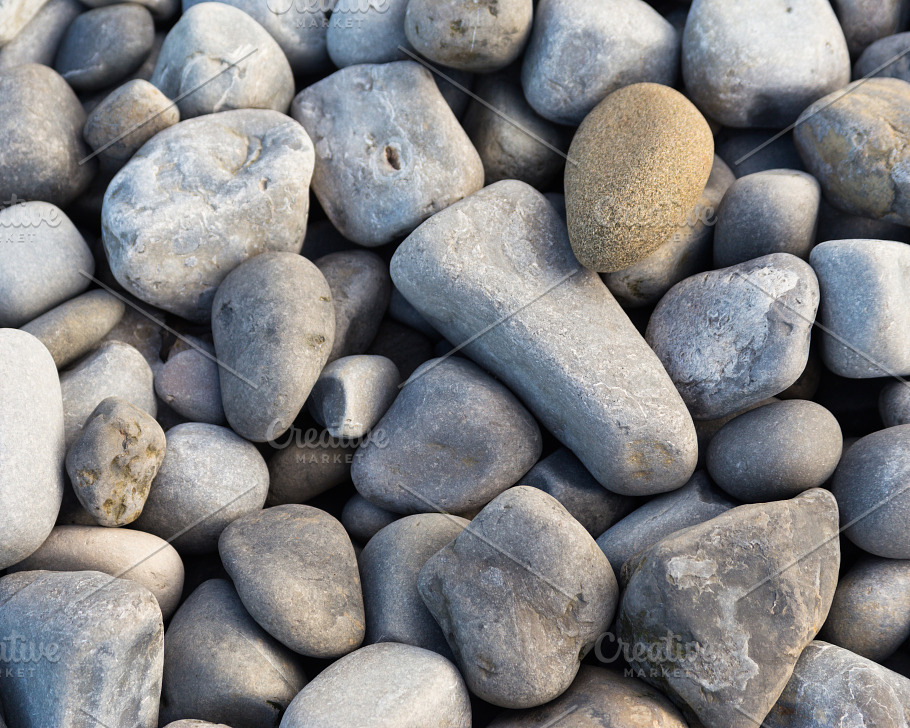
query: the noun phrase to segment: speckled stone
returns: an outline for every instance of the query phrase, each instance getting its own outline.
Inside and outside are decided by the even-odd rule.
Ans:
[[[332,488],[350,480],[350,470],[358,442],[343,442],[332,437],[322,429],[309,429],[301,431],[291,431],[271,445],[278,451],[270,458],[268,466],[270,479],[267,505],[271,506],[292,503],[304,503]]]
[[[910,81],[910,60],[907,56],[910,45],[910,33],[903,33],[889,34],[868,45],[862,52],[854,67],[854,78],[858,79],[869,76],[897,78],[906,81]],[[0,63],[4,57],[0,51]],[[899,1],[906,5],[904,0]]]
[[[34,63],[52,67],[58,46],[71,22],[84,10],[84,6],[77,0],[50,0],[41,6],[37,12],[10,41],[0,46],[0,70],[27,63]],[[23,5],[31,12],[37,4],[28,2]]]
[[[224,424],[225,417],[221,396],[219,364],[209,356],[194,349],[187,349],[169,358],[155,375],[155,391],[162,401],[188,420],[213,424]]]
[[[411,50],[405,31],[405,15],[409,0],[371,0],[364,2],[357,0],[340,0],[335,5],[326,33],[327,52],[333,63],[339,68],[366,63],[385,63],[409,58],[398,46]]]
[[[905,0],[832,0],[832,5],[837,15],[847,41],[849,51],[854,57],[860,54],[873,42],[891,35],[905,28],[910,15],[910,4]]]
[[[340,517],[341,522],[352,540],[359,544],[365,544],[373,538],[380,530],[401,518],[401,514],[386,510],[369,502],[356,492],[345,504]]]
[[[713,138],[705,119],[683,95],[668,87],[649,82],[625,87],[607,96],[582,122],[569,149],[565,175],[566,212],[572,248],[580,263],[593,270],[608,273],[627,268],[655,251],[669,239],[697,203],[707,183],[713,163]]]
[[[882,389],[879,400],[879,412],[886,427],[910,424],[910,386],[903,382],[892,382]]]

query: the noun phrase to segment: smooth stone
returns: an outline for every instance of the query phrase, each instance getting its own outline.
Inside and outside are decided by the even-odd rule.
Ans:
[[[452,659],[452,654],[441,629],[420,597],[417,584],[419,572],[430,558],[453,540],[470,524],[469,520],[446,514],[418,514],[402,518],[384,527],[368,541],[359,559],[366,613],[366,643],[398,642],[427,649]]]
[[[538,488],[555,498],[595,538],[633,510],[638,502],[631,497],[614,493],[600,485],[575,455],[563,446],[546,457],[539,460],[521,480],[521,484]]]
[[[111,270],[123,287],[143,301],[196,322],[208,321],[215,290],[228,273],[242,262],[264,251],[299,252],[305,235],[309,200],[309,183],[314,157],[312,144],[301,126],[282,114],[267,110],[245,109],[189,119],[160,132],[142,147],[113,179],[105,193],[102,217],[102,238]]]
[[[910,84],[897,78],[871,78],[864,81],[858,81],[817,101],[802,112],[794,131],[796,145],[807,169],[820,183],[826,198],[830,203],[848,213],[910,225],[910,182],[904,170],[910,162],[906,148],[910,139]],[[855,139],[864,139],[863,144],[855,144]]]
[[[474,338],[462,351],[504,382],[559,441],[570,449],[601,484],[617,493],[641,496],[680,488],[692,475],[697,457],[695,428],[679,395],[659,361],[596,274],[579,267],[571,249],[563,220],[542,194],[518,180],[495,183],[430,219],[397,248],[391,262],[392,281],[423,316],[450,341],[460,344]],[[509,314],[507,325],[498,325],[505,314]]]
[[[821,487],[833,474],[842,454],[843,436],[837,420],[831,412],[815,402],[796,399],[769,404],[740,415],[724,425],[711,440],[707,453],[707,469],[715,483],[734,498],[750,503],[787,499],[811,488]]]
[[[323,430],[310,429],[303,432],[300,437],[295,437],[300,431],[289,433],[279,440],[269,444],[277,450],[269,460],[268,466],[270,480],[267,505],[272,506],[294,503],[303,503],[339,485],[350,481],[350,472],[357,444],[334,439]]]
[[[832,0],[832,4],[844,33],[850,53],[854,58],[875,41],[892,35],[905,28],[910,15],[910,4],[905,0]]]
[[[338,68],[367,63],[386,63],[409,58],[398,46],[411,49],[405,30],[405,15],[409,0],[370,0],[366,2],[359,0],[342,1],[336,3],[326,34],[326,44],[329,57]]]
[[[910,385],[905,382],[892,382],[882,389],[879,400],[879,412],[886,427],[910,424]]]
[[[237,8],[221,2],[204,2],[186,9],[164,40],[151,81],[169,98],[176,100],[182,119],[236,109],[269,109],[283,113],[287,111],[294,94],[293,73],[283,50],[266,30],[248,14]]]
[[[95,571],[138,583],[150,591],[156,598],[164,619],[169,619],[178,606],[184,584],[184,567],[181,558],[171,545],[154,535],[129,529],[115,529],[92,526],[65,525],[55,527],[48,538],[37,551],[14,566],[10,572],[43,570],[54,571]]]
[[[333,225],[347,238],[368,248],[381,245],[410,232],[430,216],[483,187],[483,167],[479,156],[436,86],[430,72],[412,60],[385,64],[365,64],[345,68],[306,88],[293,100],[292,115],[312,137],[317,155],[312,188]]]
[[[796,147],[792,133],[781,134],[772,130],[758,129],[743,129],[723,128],[716,134],[715,141],[716,152],[726,162],[738,177],[775,169],[789,169],[803,171],[802,161]]]
[[[601,275],[604,282],[620,304],[625,308],[634,308],[655,304],[674,285],[688,277],[712,268],[712,241],[715,235],[716,213],[726,192],[736,178],[725,162],[715,154],[712,168],[706,185],[699,200],[676,231],[657,250],[625,269]]]
[[[24,64],[0,71],[0,201],[4,204],[17,200],[39,200],[64,207],[87,189],[97,168],[94,162],[80,163],[90,152],[81,138],[86,118],[81,104],[69,84],[53,69],[39,64]]]
[[[345,357],[364,353],[375,337],[389,303],[391,282],[387,264],[377,254],[363,250],[353,250],[328,254],[314,261],[328,283],[335,313],[335,340],[329,355],[329,362]]]
[[[906,81],[910,81],[910,60],[907,56],[910,51],[910,33],[903,33],[887,34],[887,37],[881,37],[870,44],[862,52],[854,67],[854,78],[859,79],[869,76],[897,78]],[[3,52],[0,50],[0,64],[3,59]]]
[[[391,512],[374,505],[356,493],[345,503],[340,518],[341,522],[352,540],[360,544],[365,544],[382,529],[401,518],[401,514]]]
[[[821,339],[821,354],[826,367],[838,375],[857,379],[910,375],[910,245],[893,241],[871,240],[841,240],[822,243],[813,249],[810,262],[818,277],[822,302],[819,321],[824,327]]]
[[[155,18],[159,20],[167,20],[176,13],[179,8],[179,0],[134,0],[135,2],[148,8]],[[83,0],[83,4],[91,8],[97,7],[101,7],[122,2],[122,0]]]
[[[154,21],[149,11],[141,5],[129,1],[86,11],[81,14],[71,23],[58,48],[54,66],[58,73],[75,89],[81,91],[96,91],[117,83],[134,71],[145,59],[151,51],[154,39]]]
[[[39,548],[51,531],[60,509],[64,487],[63,459],[65,454],[62,398],[57,372],[50,355],[41,343],[31,335],[14,329],[0,329],[0,430],[0,530],[4,534],[0,546],[0,570],[22,560]]]
[[[7,44],[17,36],[35,16],[47,0],[6,0],[0,7],[0,46]]]
[[[28,63],[33,63],[52,67],[57,49],[71,22],[84,10],[84,6],[77,0],[50,0],[43,4],[32,18],[16,35],[13,39],[0,47],[0,70]],[[26,7],[33,8],[36,3],[26,3]]]
[[[331,290],[324,276],[314,264],[296,253],[271,252],[258,255],[235,268],[219,286],[212,305],[212,332],[219,365],[224,368],[220,380],[225,416],[233,429],[246,439],[258,442],[272,440],[286,432],[298,415],[327,361],[334,342],[336,327]]]
[[[687,528],[663,539],[624,565],[623,572],[627,585],[620,604],[619,637],[632,648],[631,667],[647,681],[693,713],[704,728],[754,728],[769,713],[785,687],[802,650],[812,641],[827,616],[837,581],[840,558],[837,503],[829,492],[815,488],[787,501],[740,506],[702,524]]]
[[[682,39],[682,72],[686,89],[697,106],[722,125],[732,127],[784,127],[794,122],[803,110],[818,99],[845,86],[850,80],[850,57],[842,29],[829,3],[824,0],[801,0],[789,3],[770,3],[760,0],[695,0],[689,13]]]
[[[718,209],[713,249],[715,268],[727,267],[773,253],[789,253],[806,260],[815,243],[821,193],[819,183],[809,174],[794,170],[770,170],[738,178],[727,190]]]
[[[168,429],[165,458],[152,486],[142,514],[134,523],[134,527],[168,540],[181,554],[197,554],[215,551],[222,531],[237,518],[261,511],[269,486],[267,466],[255,446],[226,428],[202,423],[187,423]]]
[[[614,91],[591,111],[576,132],[569,149],[565,175],[565,194],[568,229],[573,251],[581,264],[597,272],[612,272],[627,268],[651,254],[670,239],[698,202],[707,184],[713,163],[713,136],[703,116],[682,94],[666,86],[642,82]]]
[[[832,491],[837,499],[847,538],[866,552],[878,556],[895,559],[910,559],[910,531],[905,527],[910,513],[910,494],[905,492],[910,486],[910,425],[900,425],[875,432],[860,439],[846,450],[834,475]]]
[[[543,0],[538,3],[534,25],[522,65],[522,82],[529,104],[544,118],[563,124],[577,126],[600,101],[618,88],[640,82],[650,82],[674,86],[679,72],[680,38],[678,32],[652,7],[641,0],[618,0],[607,4],[587,3],[580,0]]]
[[[807,263],[787,253],[775,253],[727,268],[695,275],[675,285],[657,305],[648,324],[646,338],[679,390],[694,418],[715,419],[736,412],[787,389],[803,373],[808,357],[811,332],[819,302],[818,282],[812,269]]]
[[[34,649],[38,655],[29,665],[11,669],[0,683],[0,696],[8,722],[17,728],[81,728],[92,722],[100,725],[156,728],[162,677],[164,627],[158,603],[152,593],[132,580],[114,578],[96,571],[61,572],[27,571],[0,578],[0,633],[20,636],[19,651]]]
[[[367,355],[383,356],[393,361],[405,382],[423,364],[434,357],[434,349],[433,342],[423,333],[409,326],[390,319],[384,319],[380,324],[376,336],[366,352]]]
[[[180,113],[178,107],[156,87],[146,80],[135,79],[120,86],[106,97],[89,113],[83,132],[86,141],[98,155],[103,169],[112,172],[118,171],[148,141],[158,133],[180,121]]]
[[[777,397],[771,397],[753,404],[736,412],[714,419],[698,419],[694,421],[698,437],[699,458],[698,467],[703,469],[705,466],[706,454],[711,440],[724,425],[737,416],[751,410],[773,402],[782,401]],[[810,349],[810,361],[812,357],[812,353]]]
[[[29,322],[21,329],[39,339],[50,352],[58,369],[62,369],[95,348],[114,327],[123,315],[126,307],[122,300],[104,290],[92,290],[68,301]]]
[[[240,517],[226,528],[219,539],[219,554],[246,609],[259,625],[280,642],[296,652],[311,657],[335,659],[356,649],[362,643],[365,628],[364,607],[356,556],[350,540],[341,523],[324,511],[305,505],[283,505]]]
[[[66,458],[66,468],[73,488],[81,504],[100,525],[112,527],[127,525],[138,518],[145,504],[153,480],[158,473],[165,456],[166,439],[164,431],[153,417],[120,397],[110,397],[100,402],[86,421],[78,438],[69,448]]]
[[[209,423],[219,425],[225,423],[225,415],[222,403],[220,383],[219,365],[214,359],[196,350],[191,349],[182,351],[168,359],[155,376],[155,390],[159,397],[169,406],[189,421]]]
[[[376,505],[396,513],[419,513],[441,511],[463,514],[478,510],[521,479],[538,459],[542,448],[541,433],[536,421],[509,390],[472,363],[461,357],[431,360],[415,373],[374,429],[376,436],[361,444],[352,464],[351,475],[359,494]]]
[[[165,659],[160,721],[162,725],[181,719],[192,718],[218,723],[229,720],[231,728],[277,728],[282,713],[307,682],[297,655],[267,634],[247,612],[230,582],[222,579],[212,579],[201,584],[178,609],[165,633]]]
[[[411,305],[394,284],[391,288],[391,292],[388,310],[388,316],[395,321],[418,331],[425,336],[435,339],[439,339],[439,334],[426,320],[413,305]]]
[[[655,497],[639,507],[600,534],[596,542],[613,567],[618,578],[621,574],[623,565],[635,556],[668,536],[682,530],[708,521],[726,512],[738,504],[714,486],[705,472],[698,470],[687,484],[678,490]]]
[[[280,728],[352,728],[356,726],[375,728],[471,728],[471,706],[468,692],[458,670],[446,659],[432,652],[409,645],[385,643],[364,647],[336,661],[311,681],[295,698],[282,719]]]

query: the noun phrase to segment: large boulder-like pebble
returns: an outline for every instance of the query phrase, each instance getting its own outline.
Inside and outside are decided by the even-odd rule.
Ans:
[[[152,593],[132,580],[116,579],[96,571],[59,572],[51,571],[27,571],[0,578],[0,631],[15,643],[18,634],[20,656],[17,667],[8,665],[0,685],[0,694],[6,718],[15,728],[81,728],[90,725],[156,728],[161,694],[164,631],[161,612]]]
[[[135,527],[166,539],[182,553],[194,554],[214,552],[222,531],[237,518],[261,510],[268,491],[268,469],[256,447],[226,428],[202,423],[186,423],[167,430],[165,458],[151,488],[142,514],[134,523]]]
[[[195,349],[189,349],[180,352],[168,359],[155,375],[155,389],[157,394],[165,404],[190,421],[214,424],[224,424],[225,415],[222,401],[219,364],[211,355]],[[226,372],[224,376],[233,376]]]
[[[456,539],[428,560],[419,574],[418,587],[424,601],[442,629],[471,691],[485,701],[507,708],[525,708],[540,705],[559,696],[572,684],[581,660],[612,621],[619,591],[610,565],[590,535],[554,498],[533,487],[519,486],[505,492],[487,506]]]
[[[208,321],[215,290],[227,274],[240,263],[264,251],[300,252],[305,232],[309,202],[309,183],[314,157],[313,147],[305,131],[291,119],[272,111],[244,109],[189,119],[162,131],[142,147],[114,178],[105,194],[102,215],[102,237],[111,270],[123,287],[143,301],[195,321]]]
[[[672,382],[654,354],[596,274],[579,267],[568,241],[565,224],[543,195],[519,181],[503,181],[490,186],[428,220],[397,249],[391,263],[392,280],[414,307],[451,342],[469,342],[462,350],[506,383],[554,436],[569,448],[603,486],[618,493],[640,495],[669,491],[684,485],[693,472],[697,456],[694,426]]]
[[[818,99],[845,86],[850,80],[850,58],[844,34],[830,5],[826,0],[801,0],[789,3],[760,0],[695,0],[687,18],[682,44],[682,71],[687,91],[696,104],[709,116],[727,127],[784,127],[794,122],[804,109]]]
[[[281,722],[280,728],[351,728],[356,725],[374,728],[471,728],[471,706],[468,692],[459,671],[445,658],[422,648],[394,643],[384,643],[364,647],[332,664],[303,689],[290,705]]]
[[[705,728],[756,728],[771,710],[787,684],[801,651],[813,640],[827,615],[836,586],[840,556],[837,505],[831,493],[816,488],[787,501],[741,506],[704,523],[682,530],[662,540],[624,565],[628,579],[619,610],[620,638],[631,647],[631,665],[642,677],[691,711]]]
[[[334,487],[350,480],[350,472],[357,444],[338,440],[323,430],[308,429],[304,431],[292,430],[284,436],[269,444],[278,451],[270,458],[268,465],[270,481],[267,505],[272,506],[293,503],[304,503]]]
[[[8,42],[0,47],[0,70],[28,63],[33,63],[52,67],[58,47],[70,24],[80,13],[84,12],[84,6],[77,0],[50,0],[43,5],[26,25]],[[37,3],[27,2],[22,5],[30,10],[34,8]]]
[[[673,287],[656,306],[648,325],[646,338],[674,382],[693,416],[699,419],[712,419],[731,414],[785,390],[797,380],[804,370],[808,358],[811,332],[819,302],[818,282],[812,269],[807,263],[787,253],[776,253],[723,269],[692,276]]]
[[[180,607],[169,624],[165,637],[165,658],[160,720],[162,725],[181,719],[195,718],[215,723],[227,721],[232,728],[278,728],[281,714],[307,681],[295,654],[268,635],[248,614],[230,581],[214,578],[199,586]]]
[[[540,429],[534,419],[510,391],[471,362],[455,357],[432,360],[418,369],[374,429],[382,438],[371,438],[359,448],[350,474],[360,495],[380,507],[400,513],[417,513],[441,511],[463,514],[475,512],[519,480],[539,458],[542,446]]]
[[[903,382],[891,382],[882,389],[879,400],[879,412],[886,427],[891,427],[899,425],[910,424],[910,384]]]
[[[365,64],[345,68],[306,88],[294,99],[292,113],[313,139],[317,155],[312,188],[334,226],[347,238],[364,246],[377,246],[409,233],[428,217],[483,187],[483,167],[477,152],[440,93],[430,72],[414,61],[405,61],[386,64]]]
[[[399,47],[410,49],[410,44],[405,33],[405,16],[409,0],[339,0],[334,7],[331,20],[326,31],[326,45],[329,57],[338,68],[367,63],[384,63],[406,59],[407,55]]]
[[[859,55],[872,43],[906,28],[907,21],[910,17],[910,4],[905,0],[832,0],[832,4],[844,33],[850,53],[854,56]]]

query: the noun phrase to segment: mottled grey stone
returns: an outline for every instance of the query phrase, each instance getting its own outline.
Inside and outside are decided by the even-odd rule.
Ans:
[[[672,490],[684,484],[692,474],[697,459],[695,428],[676,390],[662,366],[597,275],[580,267],[572,252],[563,220],[539,192],[519,181],[502,181],[486,188],[428,220],[398,248],[391,262],[392,280],[410,302],[450,341],[460,343],[488,330],[462,349],[511,388],[551,432],[578,457],[600,483],[617,493],[643,495]]]
[[[233,728],[278,728],[281,713],[307,681],[295,654],[268,635],[248,614],[230,581],[214,578],[199,586],[180,607],[172,619],[165,635],[165,659],[160,721],[162,725],[179,719],[194,718],[216,723],[228,721]]]
[[[822,486],[833,474],[841,457],[843,441],[840,426],[832,413],[815,402],[795,399],[769,404],[739,415],[723,426],[711,440],[707,453],[707,468],[714,482],[732,496],[744,502],[762,502],[790,498],[805,490]]]
[[[164,634],[161,611],[153,594],[132,580],[114,578],[96,571],[61,572],[28,571],[0,578],[0,634],[20,636],[19,649],[37,655],[20,670],[12,668],[0,683],[0,696],[8,722],[18,728],[81,728],[92,722],[102,725],[156,728],[161,690]]]
[[[391,512],[372,504],[361,496],[355,493],[345,504],[341,514],[341,522],[353,541],[360,544],[365,544],[382,529],[401,518],[401,514]]]
[[[840,558],[837,505],[830,492],[815,488],[791,500],[741,506],[704,523],[682,530],[664,539],[626,563],[623,570],[627,583],[619,610],[620,639],[632,647],[630,664],[645,679],[696,715],[703,728],[754,728],[769,712],[786,686],[801,651],[809,644],[823,624],[835,592]]]
[[[0,47],[0,70],[27,63],[33,63],[49,66],[53,66],[55,56],[59,45],[70,24],[85,9],[78,0],[48,0],[16,35],[13,39]],[[26,3],[30,10],[35,7],[35,3]]]
[[[349,728],[354,725],[381,728],[468,728],[472,726],[470,699],[462,677],[448,660],[432,652],[409,645],[384,643],[364,647],[338,660],[317,676],[293,701],[281,722],[280,728]]]
[[[405,15],[409,0],[340,0],[335,6],[326,33],[327,52],[333,63],[340,68],[362,63],[385,63],[409,58],[398,46],[411,50],[405,31]]]
[[[155,18],[161,20],[166,20],[176,13],[179,8],[179,0],[135,0],[135,2],[148,8]],[[83,0],[83,4],[93,8],[106,6],[122,2],[122,0]]]
[[[793,123],[804,109],[818,99],[845,86],[850,81],[850,59],[844,34],[829,3],[824,0],[804,0],[788,3],[769,3],[764,0],[695,0],[689,13],[682,41],[682,72],[688,94],[706,114],[727,127],[783,127]]]
[[[225,420],[221,397],[219,366],[211,357],[193,349],[182,351],[168,359],[155,376],[155,391],[165,403],[190,421],[223,424]]]
[[[374,429],[374,436],[359,446],[350,474],[359,493],[374,504],[397,513],[420,513],[440,510],[461,514],[476,511],[518,481],[538,459],[542,450],[541,433],[534,419],[510,391],[471,362],[458,357],[432,360],[416,371]]]
[[[258,624],[280,642],[296,652],[311,657],[334,659],[359,647],[363,639],[365,627],[364,608],[357,562],[352,544],[341,523],[324,511],[309,506],[292,504],[274,507],[238,518],[225,529],[219,540],[219,553],[245,607]]]
[[[14,39],[39,11],[47,0],[5,0],[0,6],[0,47]]]
[[[130,529],[114,529],[95,526],[63,525],[55,527],[47,539],[36,552],[15,565],[11,571],[95,571],[136,582],[150,591],[156,598],[164,619],[169,619],[177,607],[181,596],[184,580],[184,567],[181,558],[171,545],[154,535]]]
[[[679,33],[655,10],[642,0],[623,0],[606,4],[585,2],[581,0],[542,0],[538,5],[532,33],[523,61],[522,82],[529,104],[543,117],[562,124],[577,125],[603,98],[620,87],[640,82],[652,82],[673,86],[678,76],[680,45]]]
[[[335,337],[335,317],[331,292],[327,281],[315,265],[295,252],[272,252],[259,255],[243,263],[228,275],[219,287],[212,304],[212,333],[221,371],[221,393],[226,418],[236,432],[249,440],[264,442],[280,436],[292,425],[328,359]]]
[[[272,506],[290,503],[303,503],[338,485],[350,481],[350,471],[357,443],[344,442],[331,437],[325,430],[292,430],[271,445],[279,450],[270,458],[268,466],[270,481],[267,505]]]
[[[818,282],[812,269],[807,263],[787,253],[775,253],[727,268],[691,276],[674,286],[657,305],[648,324],[646,338],[674,382],[693,416],[702,419],[713,419],[738,411],[787,389],[802,373],[808,358],[811,331],[819,301]]]
[[[910,16],[910,4],[905,0],[832,0],[832,4],[844,33],[850,53],[855,57],[871,44],[876,41],[906,28],[907,21]]]
[[[28,63],[0,71],[0,203],[5,204],[12,200],[40,200],[57,205],[65,206],[88,188],[97,167],[94,161],[79,164],[90,152],[82,139],[82,130],[85,123],[85,113],[73,90],[60,75],[47,66]]]
[[[408,380],[417,368],[430,359],[434,357],[434,346],[431,340],[424,334],[407,325],[385,318],[380,324],[376,336],[365,353],[369,355],[383,356],[393,361],[401,374],[403,380]]]
[[[291,119],[272,111],[244,109],[189,119],[162,131],[142,147],[113,179],[105,194],[102,216],[102,239],[113,275],[131,293],[146,302],[195,321],[208,321],[215,290],[227,274],[240,263],[264,251],[299,252],[305,235],[309,200],[309,184],[314,156],[313,147],[305,131]]]
[[[826,367],[838,375],[854,378],[868,378],[910,375],[910,246],[894,241],[868,240],[841,240],[822,243],[812,251],[810,262],[818,277],[821,294],[820,323],[825,326],[821,341],[821,353]]]
[[[365,64],[345,68],[306,88],[293,100],[292,115],[306,128],[316,148],[316,162],[312,188],[332,223],[347,238],[364,246],[378,246],[410,232],[430,216],[483,186],[483,168],[478,154],[438,90],[429,71],[411,60],[386,64]]]
[[[906,57],[910,49],[910,33],[904,32],[882,37],[870,44],[862,52],[854,67],[854,78],[858,79],[869,76],[897,78],[906,81],[910,81],[910,58]],[[0,51],[0,64],[3,57],[2,51]]]
[[[241,516],[261,511],[268,489],[268,472],[266,464],[254,445],[244,440],[227,428],[201,423],[188,423],[172,427],[166,434],[167,441],[165,459],[153,483],[142,514],[134,523],[134,527],[154,534],[172,543],[183,554],[209,553],[216,550],[219,536],[228,525]]]
[[[60,508],[64,486],[64,445],[63,410],[59,380],[50,355],[37,339],[26,333],[12,329],[0,329],[0,477],[0,530],[4,534],[0,544],[0,568],[5,568],[21,560],[36,550],[50,533]]]
[[[580,661],[612,620],[619,592],[611,567],[591,537],[554,498],[535,488],[520,485],[501,494],[481,511],[455,540],[429,559],[420,572],[418,586],[422,598],[442,629],[471,691],[482,699],[502,707],[523,708],[544,704],[563,693],[574,680]]]
[[[891,427],[899,425],[910,424],[910,386],[905,382],[892,382],[882,389],[879,400],[879,412],[886,427]]]

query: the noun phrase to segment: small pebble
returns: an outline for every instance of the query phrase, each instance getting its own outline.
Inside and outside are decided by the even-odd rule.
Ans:
[[[389,511],[372,504],[356,492],[345,504],[340,517],[341,522],[353,541],[358,544],[365,544],[369,541],[382,529],[401,518],[401,514]]]
[[[278,448],[268,463],[270,481],[267,505],[272,506],[293,503],[303,503],[343,483],[350,481],[350,472],[357,443],[343,442],[331,437],[325,430],[310,429],[303,431],[293,431],[271,445]]]
[[[433,343],[426,335],[408,325],[389,319],[384,319],[380,324],[375,337],[365,354],[386,357],[392,361],[398,369],[403,381],[407,381],[420,366],[435,356]],[[437,333],[434,338],[438,337]]]
[[[892,382],[882,389],[879,400],[879,410],[883,421],[886,427],[893,427],[899,425],[910,424],[910,385],[906,382]]]
[[[362,3],[355,0],[346,0],[336,3],[331,20],[326,31],[326,44],[329,57],[338,68],[367,63],[385,63],[402,60],[408,57],[398,46],[411,49],[405,30],[405,15],[409,0],[372,0]]]
[[[225,415],[222,401],[219,363],[194,348],[179,352],[167,360],[155,375],[155,391],[162,401],[188,420],[219,425],[225,423]]]

